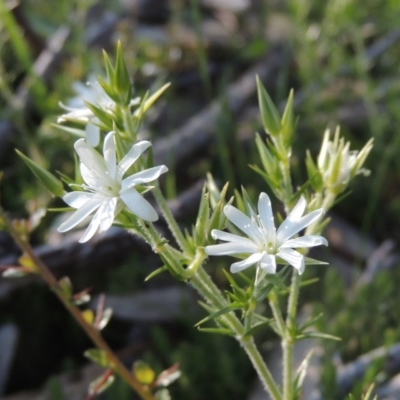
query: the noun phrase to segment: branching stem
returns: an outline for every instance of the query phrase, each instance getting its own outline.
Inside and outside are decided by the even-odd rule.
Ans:
[[[118,358],[102,337],[97,329],[86,321],[82,315],[81,311],[71,300],[66,298],[58,281],[43,262],[37,257],[28,242],[24,240],[15,228],[2,209],[0,207],[0,215],[6,224],[8,231],[22,251],[27,255],[36,268],[38,272],[51,289],[56,295],[68,311],[81,327],[96,346],[106,352],[109,361],[113,371],[122,377],[143,400],[153,400],[154,398],[148,387],[141,385]]]

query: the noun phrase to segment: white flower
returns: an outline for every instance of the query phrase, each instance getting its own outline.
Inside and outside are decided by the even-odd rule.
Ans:
[[[77,209],[71,217],[58,228],[59,233],[70,230],[94,212],[92,219],[80,242],[85,242],[91,238],[97,230],[101,232],[109,229],[118,213],[125,207],[141,219],[152,222],[157,220],[158,216],[152,205],[136,190],[135,186],[147,183],[155,180],[163,173],[168,171],[167,167],[163,165],[143,170],[123,179],[124,174],[147,148],[151,146],[151,142],[143,141],[134,144],[122,160],[117,164],[116,152],[114,141],[114,132],[110,132],[105,138],[103,152],[104,158],[82,138],[75,143],[75,148],[80,160],[80,172],[85,183],[81,186],[85,191],[74,191],[64,195],[63,200],[70,206]]]
[[[115,102],[107,95],[99,84],[91,76],[88,82],[84,84],[78,81],[73,83],[73,88],[77,95],[69,100],[66,106],[60,102],[60,106],[68,112],[60,116],[57,121],[59,123],[70,121],[87,124],[85,129],[87,141],[94,147],[98,146],[100,139],[100,129],[96,124],[99,122],[93,113],[91,109],[86,106],[85,101],[98,107],[107,112],[113,113],[115,106]],[[138,104],[140,100],[139,97],[131,100],[130,106]]]
[[[228,243],[207,246],[205,250],[207,254],[216,256],[229,255],[250,254],[246,259],[232,264],[230,269],[234,274],[256,264],[266,273],[272,274],[276,272],[276,263],[288,263],[298,270],[299,274],[304,273],[305,263],[304,256],[293,248],[306,248],[321,245],[328,245],[327,241],[323,236],[311,235],[290,239],[300,231],[320,218],[323,214],[323,208],[302,216],[306,208],[306,200],[302,196],[278,230],[275,228],[270,199],[265,193],[260,193],[258,205],[259,216],[249,206],[251,217],[246,215],[236,208],[230,205],[225,206],[224,211],[227,218],[248,237],[244,237],[218,230],[212,230],[212,238],[221,240]]]
[[[368,175],[370,171],[361,168],[373,146],[373,139],[369,140],[361,151],[350,151],[350,142],[345,142],[343,137],[340,137],[340,132],[337,127],[333,141],[330,140],[330,131],[326,129],[318,159],[318,167],[325,185],[330,191],[336,194],[342,193],[346,188],[350,181],[358,174]]]
[[[86,123],[90,121],[94,116],[93,112],[86,106],[85,101],[102,108],[111,109],[114,107],[114,101],[110,99],[101,87],[95,82],[89,81],[85,84],[78,81],[73,83],[73,88],[76,94],[76,96],[70,99],[67,103],[67,105],[60,103],[60,106],[69,112],[57,118],[59,123],[68,121],[69,120]]]

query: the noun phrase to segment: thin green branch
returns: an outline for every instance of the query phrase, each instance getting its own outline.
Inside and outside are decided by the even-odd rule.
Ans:
[[[283,339],[286,334],[286,329],[284,320],[278,303],[278,299],[277,294],[275,290],[272,290],[269,295],[268,298],[271,309],[280,335]]]
[[[252,336],[245,336],[245,330],[242,324],[233,312],[222,315],[220,318],[232,331],[235,335],[236,340],[239,342],[246,352],[266,390],[270,395],[273,400],[282,400],[282,396],[279,389],[274,380],[260,353],[255,344]],[[197,272],[190,281],[190,283],[208,302],[211,305],[217,309],[224,309],[228,304],[224,297],[204,269],[200,267]]]
[[[204,251],[198,251],[189,267],[190,273],[179,263],[174,250],[167,244],[157,246],[157,243],[162,243],[162,240],[152,224],[145,225],[142,223],[138,222],[139,227],[138,231],[143,237],[153,248],[156,247],[156,252],[160,254],[164,259],[168,261],[172,273],[188,283],[199,292],[204,299],[213,307],[221,310],[227,307],[228,303],[220,291],[206,272],[201,266],[206,257]],[[264,386],[271,396],[273,400],[282,400],[281,393],[263,359],[254,343],[252,336],[245,336],[246,331],[243,325],[233,312],[220,316],[221,320],[233,333],[236,339],[246,351]]]
[[[171,212],[168,206],[165,198],[157,183],[156,183],[154,188],[152,192],[156,200],[172,234],[177,242],[180,248],[187,254],[191,254],[191,250],[186,240],[183,235],[181,230]]]
[[[293,268],[291,287],[289,297],[286,324],[286,334],[282,343],[283,357],[283,396],[285,400],[293,400],[293,354],[295,339],[294,340],[297,308],[301,279],[301,275]]]

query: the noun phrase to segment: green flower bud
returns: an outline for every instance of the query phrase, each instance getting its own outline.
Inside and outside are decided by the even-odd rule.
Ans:
[[[340,136],[340,130],[337,128],[332,142],[330,139],[330,131],[326,130],[317,162],[324,186],[331,192],[337,195],[343,192],[346,188],[351,180],[357,175],[361,173],[365,175],[369,173],[369,171],[361,168],[365,161],[373,146],[373,139],[369,140],[360,152],[350,150],[350,142],[345,142],[344,138]]]

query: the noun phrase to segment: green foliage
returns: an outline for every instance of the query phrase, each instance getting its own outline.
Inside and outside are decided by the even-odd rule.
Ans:
[[[285,36],[291,43],[296,71],[288,77],[285,64],[281,68],[272,100],[258,81],[258,93],[262,107],[263,128],[275,135],[281,127],[287,148],[296,143],[293,160],[294,177],[308,176],[309,182],[303,193],[322,190],[322,177],[312,157],[317,154],[321,133],[329,121],[336,122],[340,117],[338,110],[350,103],[363,102],[369,113],[368,118],[354,128],[345,128],[341,131],[358,149],[373,134],[377,146],[367,162],[370,169],[377,171],[368,181],[358,183],[350,197],[337,211],[356,225],[364,224],[364,233],[380,240],[389,237],[399,240],[400,202],[396,189],[400,183],[399,135],[392,128],[399,123],[398,101],[400,90],[398,83],[399,47],[396,43],[374,62],[366,62],[366,47],[397,28],[399,16],[398,1],[371,1],[362,3],[358,0],[339,1],[329,0],[324,2],[289,1],[286,9],[264,2],[249,24],[246,16],[233,17],[241,34],[232,39],[229,63],[256,61],[268,51],[269,41],[265,39],[265,28],[277,16],[294,30]],[[62,184],[55,176],[50,177],[37,168],[42,157],[50,161],[49,171],[62,170],[67,175],[73,176],[74,163],[66,149],[71,147],[71,134],[82,136],[83,131],[75,127],[59,132],[51,125],[59,111],[57,103],[71,95],[73,80],[85,81],[89,73],[102,70],[97,49],[88,48],[80,34],[85,23],[85,13],[92,2],[58,2],[58,13],[51,12],[46,2],[27,0],[24,4],[28,21],[43,38],[48,37],[74,13],[73,36],[67,47],[68,57],[54,77],[51,88],[44,88],[43,82],[35,76],[32,66],[36,55],[3,1],[2,8],[0,91],[1,119],[11,119],[18,127],[18,135],[12,139],[34,163],[36,171],[53,194],[62,195]],[[328,267],[323,289],[314,313],[324,313],[320,320],[311,321],[320,328],[342,338],[341,342],[326,342],[330,351],[326,359],[323,378],[327,400],[336,398],[332,354],[339,350],[344,361],[350,361],[369,350],[382,345],[389,345],[400,340],[398,305],[397,272],[379,274],[374,281],[354,294],[346,291],[340,278]],[[210,56],[201,31],[201,11],[194,0],[190,9],[196,21],[197,46],[190,49],[180,46],[178,41],[165,45],[134,35],[133,41],[121,25],[117,30],[130,51],[122,57],[121,49],[104,56],[107,78],[101,83],[110,96],[126,105],[131,97],[130,75],[136,69],[135,83],[142,101],[137,109],[133,123],[139,131],[143,115],[166,88],[162,87],[152,95],[146,95],[149,79],[143,72],[146,64],[151,63],[164,75],[173,74],[198,57],[203,88],[211,94],[207,63]],[[194,332],[187,335],[195,340],[191,343],[184,341],[171,351],[171,340],[167,340],[162,352],[164,359],[183,359],[185,375],[179,387],[181,398],[217,398],[244,398],[248,382],[239,379],[247,361],[240,354],[232,340]],[[246,165],[251,152],[259,151],[262,168],[252,165],[280,199],[283,195],[277,188],[282,179],[282,173],[274,157],[276,150],[271,143],[258,136],[255,146],[237,156],[237,149],[242,147],[237,138],[239,128],[252,132],[260,126],[254,120],[238,126],[227,109],[223,109],[217,132],[217,156],[204,164],[214,166],[216,179],[223,182],[230,180],[232,191],[235,180],[245,184],[249,192],[265,190],[265,183],[254,178]],[[35,198],[42,206],[51,201],[42,195],[27,169],[12,158],[5,170],[2,199],[7,208],[18,215],[26,213],[25,202]],[[40,296],[30,292],[24,299],[36,310],[29,313],[18,301],[14,306],[15,318],[7,310],[1,318],[18,319],[24,314],[30,325],[29,335],[23,334],[24,352],[30,341],[41,348],[46,346],[48,320],[57,318],[57,313],[45,316],[46,303]],[[193,230],[196,244],[205,244],[201,232],[224,226],[223,203],[210,192],[203,197],[198,219]],[[183,109],[182,104],[189,103],[183,93],[177,91],[169,94],[167,114],[156,128],[150,124],[149,130],[163,133],[178,125],[189,112],[196,112],[204,104],[197,97],[192,110]],[[110,273],[110,288],[115,293],[126,293],[137,287],[147,273],[135,262]],[[13,102],[14,91],[22,81],[32,96],[35,117],[29,119]],[[293,91],[284,107],[277,107],[294,83],[304,100],[294,105],[295,113],[302,115],[299,139],[292,138],[296,123],[293,112]],[[353,397],[358,400],[382,367],[375,364],[353,391]],[[118,379],[108,398],[127,399],[130,393]],[[113,129],[109,117],[92,106],[104,129]],[[259,292],[259,302],[266,297],[274,284],[270,282]],[[171,62],[169,55],[176,49],[182,53],[180,64]],[[202,167],[199,163],[190,169],[190,178],[201,176]],[[70,334],[67,342],[78,346],[82,339]],[[306,166],[299,163],[308,147]],[[187,14],[177,12],[175,24]],[[93,275],[93,287],[103,278]],[[201,344],[210,345],[215,351],[205,351]],[[28,353],[30,358],[39,359],[39,353]],[[116,86],[118,93],[111,92],[110,81]],[[235,289],[235,295],[244,297],[240,289]],[[35,149],[40,149],[42,155],[38,158]],[[47,233],[45,220],[42,237]],[[177,179],[176,187],[181,190],[181,183]],[[54,389],[54,399],[61,395]]]
[[[279,114],[274,104],[259,78],[257,76],[257,85],[258,97],[260,109],[261,116],[265,131],[272,136],[276,137],[281,133],[282,127]]]

